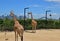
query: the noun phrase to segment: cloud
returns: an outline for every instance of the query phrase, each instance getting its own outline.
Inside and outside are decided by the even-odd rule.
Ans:
[[[60,2],[60,0],[46,0],[44,1],[55,2]]]

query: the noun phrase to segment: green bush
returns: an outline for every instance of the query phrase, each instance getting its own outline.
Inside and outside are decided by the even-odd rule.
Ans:
[[[46,24],[46,20],[36,20],[37,22],[37,29],[60,29],[60,21],[51,20],[47,20],[47,22]],[[0,31],[9,30],[9,31],[13,31],[14,21],[10,19],[6,19],[8,18],[4,19],[0,19]],[[32,28],[31,23],[31,19],[27,19],[25,22],[25,29],[31,30]],[[24,26],[24,20],[18,20],[20,24]]]

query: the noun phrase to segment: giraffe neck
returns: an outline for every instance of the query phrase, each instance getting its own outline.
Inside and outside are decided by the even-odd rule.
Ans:
[[[14,22],[18,20],[17,19],[14,15],[13,18]]]
[[[14,19],[14,23],[17,25],[20,24],[15,15],[13,18]]]

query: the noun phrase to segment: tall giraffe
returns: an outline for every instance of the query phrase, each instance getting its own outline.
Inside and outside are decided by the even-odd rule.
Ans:
[[[29,11],[28,16],[30,13],[32,21],[31,23],[32,27],[32,32],[36,32],[37,23],[38,22],[34,20],[32,14],[32,12],[30,12]]]
[[[21,41],[23,41],[23,36],[24,28],[23,27],[19,22],[13,12],[11,10],[10,15],[11,17],[12,15],[14,22],[14,27],[15,37],[15,41],[18,41],[18,34],[21,38]]]

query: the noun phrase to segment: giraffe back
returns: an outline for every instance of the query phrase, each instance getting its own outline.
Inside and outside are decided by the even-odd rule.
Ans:
[[[14,27],[21,29],[24,29],[22,25],[17,21],[15,21]]]
[[[32,20],[32,25],[37,25],[37,22],[34,20]]]

